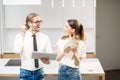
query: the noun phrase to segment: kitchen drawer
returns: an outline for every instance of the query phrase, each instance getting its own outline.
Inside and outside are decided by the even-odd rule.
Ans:
[[[2,58],[20,58],[20,54],[10,53],[4,53],[3,55],[2,53]]]
[[[89,58],[96,58],[96,54],[93,52],[86,52],[86,57]]]

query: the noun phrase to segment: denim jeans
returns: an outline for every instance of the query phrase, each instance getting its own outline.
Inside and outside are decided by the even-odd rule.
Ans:
[[[79,68],[73,68],[68,66],[62,65],[60,63],[59,67],[58,76],[58,80],[82,80],[80,73]]]
[[[44,75],[43,68],[33,71],[31,71],[20,68],[20,80],[44,80]]]

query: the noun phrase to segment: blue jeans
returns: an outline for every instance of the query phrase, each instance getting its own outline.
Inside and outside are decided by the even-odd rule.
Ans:
[[[58,76],[58,80],[82,80],[80,73],[79,68],[73,68],[68,66],[62,65],[60,63],[59,67]]]
[[[20,80],[44,80],[44,75],[43,68],[33,71],[28,70],[20,68]]]

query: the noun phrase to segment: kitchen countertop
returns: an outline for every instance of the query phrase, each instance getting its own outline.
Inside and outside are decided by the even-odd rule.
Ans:
[[[104,78],[101,80],[104,80],[105,76],[105,74],[101,64],[100,65],[99,59],[95,58],[91,58],[89,59],[85,59],[81,61],[80,71],[82,76],[99,76]],[[0,76],[19,76],[19,75],[20,69],[19,71],[20,67],[21,66],[5,66],[5,64],[11,59],[0,59]],[[57,61],[53,60],[50,61],[51,63],[47,65],[46,64],[42,65],[44,66],[44,72],[46,76],[57,76],[58,72],[58,67],[59,63]]]

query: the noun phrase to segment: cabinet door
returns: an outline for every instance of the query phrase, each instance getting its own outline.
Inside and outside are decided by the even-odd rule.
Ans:
[[[35,10],[35,12],[39,13],[43,21],[42,28],[52,28],[50,29],[55,28],[63,28],[63,23],[64,19],[63,21],[64,17],[64,8],[62,6],[62,1],[60,0],[53,0],[53,5],[51,1],[52,0],[42,0],[42,5],[40,5],[34,6]]]
[[[18,5],[8,5],[4,6],[5,10],[4,8],[5,12],[5,28],[19,28],[22,23],[24,23],[26,17],[29,13],[34,12],[34,7],[33,6],[23,5],[22,6]]]

